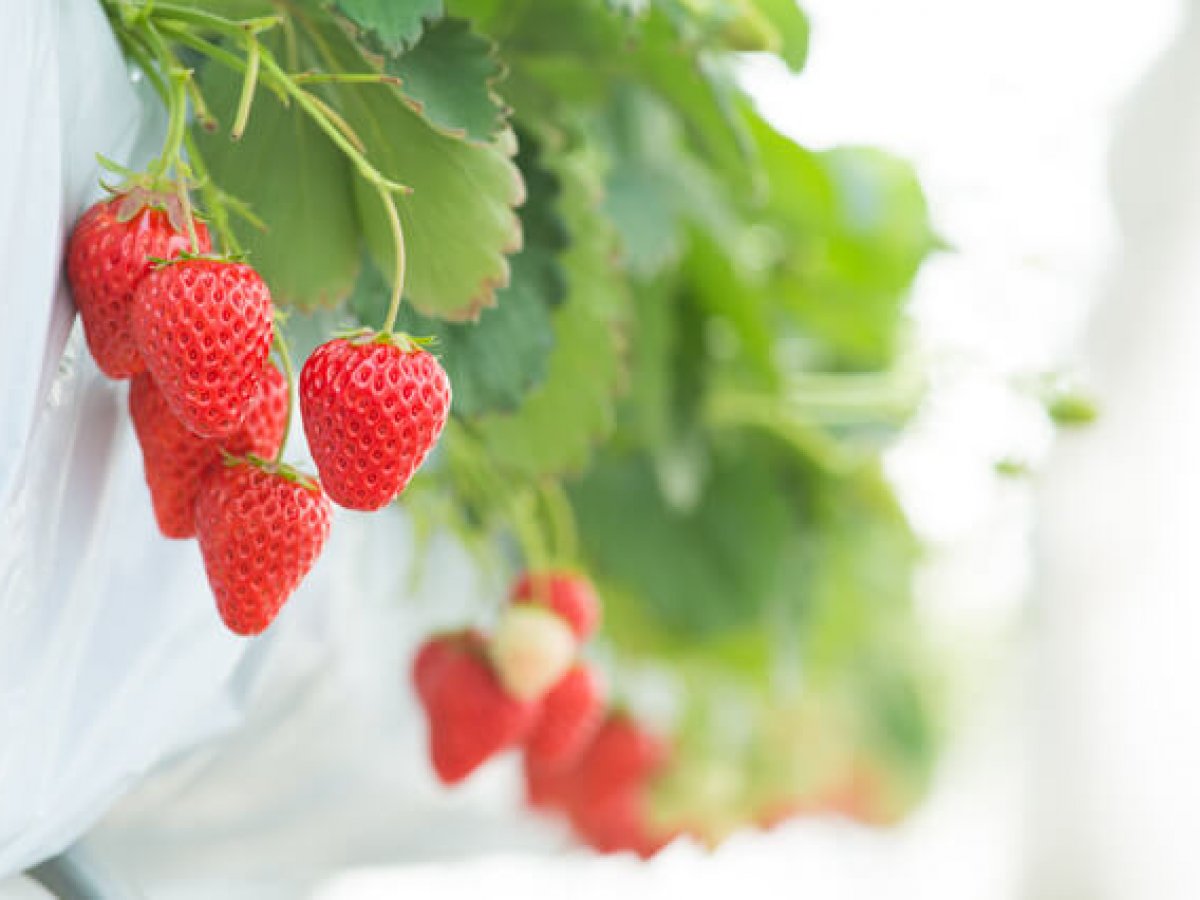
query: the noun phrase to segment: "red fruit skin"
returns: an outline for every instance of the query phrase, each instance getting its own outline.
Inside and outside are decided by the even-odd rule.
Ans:
[[[258,389],[273,337],[272,304],[268,288],[255,271],[246,264],[207,259],[189,259],[153,270],[142,280],[134,294],[132,313],[133,330],[146,365],[175,416],[197,436],[216,439],[229,437],[245,421]]]
[[[678,835],[660,832],[649,825],[647,792],[637,785],[597,799],[586,806],[574,806],[569,810],[571,825],[580,839],[594,850],[603,853],[633,852],[644,859],[649,859],[671,842]]]
[[[650,857],[671,839],[671,835],[660,835],[649,826],[647,792],[651,780],[669,758],[669,748],[663,740],[643,728],[631,718],[621,713],[613,713],[604,721],[595,737],[574,766],[566,799],[566,811],[573,827],[583,841],[600,852],[633,851],[644,857]]]
[[[174,230],[164,210],[145,206],[125,222],[117,214],[124,197],[93,204],[81,217],[73,230],[67,249],[67,273],[89,348],[101,371],[110,378],[125,379],[144,371],[145,366],[133,334],[131,312],[133,291],[154,266],[149,257],[169,259],[191,248],[188,234]],[[208,253],[211,249],[210,236],[205,225],[195,222],[199,252]]]
[[[578,640],[582,642],[592,635],[598,626],[600,618],[601,604],[590,581],[577,573],[548,571],[535,573],[524,573],[513,586],[511,593],[512,603],[540,603],[558,614],[570,625]]]
[[[253,635],[263,632],[315,562],[330,532],[331,506],[316,482],[300,483],[249,464],[211,467],[203,478],[195,509],[196,529],[208,579],[224,623],[237,635]]]
[[[525,744],[527,758],[544,768],[566,767],[576,760],[586,748],[600,726],[604,710],[604,689],[597,675],[584,663],[576,663],[543,698],[538,715]]]
[[[430,757],[436,774],[443,783],[449,785],[461,782],[487,760],[521,740],[531,724],[535,711],[535,704],[518,701],[505,693],[486,656],[482,638],[475,633],[446,635],[431,639],[420,651],[414,663],[413,679],[428,720]]]
[[[420,647],[413,663],[412,672],[413,681],[419,697],[425,702],[431,696],[434,688],[441,676],[442,668],[446,661],[453,658],[457,647],[463,646],[480,653],[485,652],[486,639],[476,628],[462,631],[446,633],[426,640]]]
[[[572,806],[588,806],[624,791],[642,785],[666,763],[669,757],[669,747],[662,739],[641,727],[634,719],[622,713],[611,713],[603,723],[575,766],[572,790]]]
[[[174,416],[150,374],[142,373],[132,378],[129,397],[130,414],[142,452],[145,475],[157,524],[161,533],[167,538],[183,539],[195,536],[195,505],[202,477],[207,470],[221,461],[220,442],[197,437]],[[285,377],[272,365],[267,365],[254,404],[241,428],[225,442],[225,449],[236,456],[252,453],[264,458],[272,458],[283,440],[286,421],[287,387]]]
[[[300,404],[305,431],[315,464],[331,500],[346,508],[365,511],[377,510],[393,500],[403,490],[437,440],[445,424],[451,400],[450,382],[437,360],[423,348],[404,349],[390,342],[336,339],[317,348],[304,365],[300,379]]]
[[[570,764],[560,765],[545,763],[527,752],[523,756],[523,768],[526,802],[531,808],[544,811],[554,811],[565,810],[568,806],[573,768]]]

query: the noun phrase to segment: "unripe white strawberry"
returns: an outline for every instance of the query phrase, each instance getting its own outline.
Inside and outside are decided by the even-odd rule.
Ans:
[[[573,663],[577,647],[575,636],[569,625],[558,615],[538,606],[520,605],[505,608],[490,639],[489,652],[501,681],[508,693],[515,698],[527,701],[539,699],[555,685]]]

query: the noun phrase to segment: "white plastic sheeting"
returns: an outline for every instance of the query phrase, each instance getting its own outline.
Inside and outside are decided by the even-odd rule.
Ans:
[[[0,63],[5,140],[0,143],[0,269],[3,273],[3,323],[0,327],[0,675],[0,874],[18,870],[63,847],[91,824],[129,783],[160,758],[234,722],[236,703],[225,687],[247,645],[223,632],[215,618],[194,544],[164,542],[156,533],[126,412],[126,385],[105,381],[88,357],[61,274],[64,239],[79,212],[100,195],[96,152],[136,166],[156,153],[164,122],[157,106],[132,83],[99,7],[93,0],[18,0],[4,4],[5,28]]]
[[[155,528],[126,407],[127,385],[103,379],[88,355],[61,277],[62,248],[73,220],[100,195],[96,152],[136,168],[158,152],[165,117],[146,85],[133,84],[96,0],[6,0],[0,47],[0,100],[8,137],[0,145],[0,259],[4,296],[0,343],[0,687],[0,880],[64,848],[85,832],[103,855],[149,884],[188,870],[203,896],[223,896],[222,879],[265,879],[255,897],[285,896],[347,863],[433,857],[481,849],[546,846],[559,833],[519,819],[514,766],[499,765],[453,793],[436,785],[424,756],[424,731],[406,677],[416,643],[433,628],[458,625],[480,608],[477,599],[490,589],[456,543],[437,542],[420,592],[411,584],[413,534],[404,518],[392,512],[367,516],[337,511],[332,538],[316,567],[265,637],[247,641],[226,633],[217,616],[194,542],[167,542]],[[287,458],[304,461],[304,445],[296,428]]]

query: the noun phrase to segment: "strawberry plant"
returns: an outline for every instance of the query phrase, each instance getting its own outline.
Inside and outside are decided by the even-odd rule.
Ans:
[[[919,181],[906,163],[874,148],[805,149],[758,113],[736,77],[741,54],[770,54],[795,73],[805,66],[808,20],[787,0],[101,0],[123,51],[160,94],[170,116],[162,156],[143,173],[112,169],[123,181],[77,224],[67,265],[90,348],[106,375],[133,379],[131,408],[159,526],[167,537],[197,536],[221,616],[240,635],[263,631],[315,560],[331,527],[329,501],[359,511],[401,506],[424,530],[452,529],[514,588],[493,629],[432,637],[414,659],[411,678],[427,714],[432,765],[443,782],[456,784],[496,753],[521,748],[533,804],[558,811],[594,847],[650,854],[680,832],[715,842],[737,826],[826,811],[876,822],[894,820],[921,794],[936,748],[934,669],[911,605],[910,584],[920,550],[881,468],[881,453],[920,403],[922,376],[905,340],[905,297],[924,259],[938,246]],[[298,409],[320,482],[282,463],[293,393],[292,346],[305,350]],[[669,715],[642,710],[644,673],[667,689]]]

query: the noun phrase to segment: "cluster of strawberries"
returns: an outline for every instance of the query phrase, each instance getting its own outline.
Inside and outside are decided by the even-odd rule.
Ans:
[[[648,820],[648,791],[653,778],[668,761],[667,744],[643,729],[626,713],[606,710],[605,690],[596,672],[578,657],[579,647],[595,631],[600,613],[599,600],[588,581],[570,572],[544,572],[519,578],[490,637],[474,629],[435,636],[424,642],[413,664],[413,682],[428,719],[430,756],[437,776],[446,784],[459,783],[494,755],[517,746],[523,751],[528,803],[537,809],[566,815],[581,840],[604,852],[630,850],[649,857],[664,845],[671,836],[657,833]]]
[[[450,404],[450,384],[437,361],[405,335],[365,332],[325,343],[308,359],[301,376],[301,413],[321,482],[279,462],[291,411],[290,365],[281,346],[287,377],[269,359],[275,336],[273,305],[268,287],[249,264],[213,255],[207,226],[181,207],[179,198],[134,187],[86,210],[73,231],[67,253],[68,276],[90,350],[100,369],[112,379],[131,379],[129,405],[159,530],[168,538],[197,538],[221,617],[232,631],[246,636],[263,632],[313,565],[330,532],[331,500],[350,509],[380,509],[402,491],[440,435]]]

